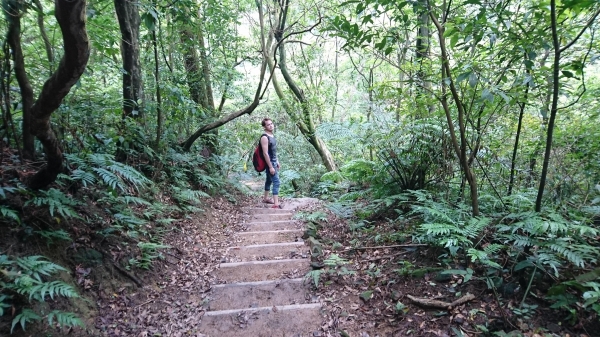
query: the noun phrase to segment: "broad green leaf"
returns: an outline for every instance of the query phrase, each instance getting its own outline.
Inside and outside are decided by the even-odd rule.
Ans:
[[[358,296],[365,301],[366,301],[370,300],[373,296],[373,292],[372,290],[368,290],[368,291],[363,292]]]
[[[471,74],[470,70],[469,72],[466,72],[458,75],[457,80],[458,84],[459,83],[463,81],[468,78]]]
[[[475,87],[477,85],[478,81],[477,75],[473,72],[472,71],[469,77],[469,84],[471,87]]]

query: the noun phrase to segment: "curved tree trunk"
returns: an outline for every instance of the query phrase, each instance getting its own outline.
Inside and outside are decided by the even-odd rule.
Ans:
[[[28,182],[29,187],[36,189],[45,187],[54,181],[63,168],[62,152],[55,135],[50,126],[50,116],[60,105],[72,86],[77,82],[84,71],[88,61],[90,52],[88,36],[86,30],[86,0],[55,0],[55,15],[63,36],[64,54],[56,71],[45,83],[38,98],[31,108],[32,118],[31,131],[42,143],[47,159],[47,165],[35,174]]]
[[[179,145],[186,151],[189,151],[194,142],[201,136],[205,133],[209,131],[213,130],[227,123],[232,120],[237,118],[245,114],[250,114],[255,110],[259,103],[263,86],[263,82],[266,70],[266,60],[263,60],[260,73],[259,82],[256,91],[254,99],[247,107],[231,113],[213,122],[203,126],[200,128],[185,141]]]
[[[250,114],[255,110],[259,103],[262,93],[263,87],[263,82],[267,67],[267,58],[263,56],[263,59],[260,71],[259,80],[253,101],[246,107],[231,113],[201,127],[197,130],[186,140],[180,144],[184,151],[189,151],[194,142],[208,131],[214,130],[223,125],[245,114]],[[261,23],[261,46],[265,46],[263,25]],[[264,85],[268,87],[268,81]],[[219,113],[222,113],[219,108]]]
[[[281,4],[279,16],[281,19],[276,22],[276,27],[273,28],[273,35],[277,43],[276,50],[273,51],[274,56],[279,51],[279,67],[283,77],[289,88],[293,93],[295,98],[300,104],[302,112],[301,116],[291,116],[296,123],[302,133],[319,154],[324,164],[328,171],[336,171],[337,167],[333,158],[325,143],[317,136],[312,113],[307,99],[303,91],[297,85],[288,71],[286,65],[285,43],[283,39],[283,32],[285,28],[287,13],[289,6],[289,0]],[[259,9],[259,14],[262,22],[262,10],[261,5],[257,2]],[[294,114],[289,108],[285,110],[289,114]],[[278,93],[283,100],[281,89]],[[269,66],[273,70],[274,64]]]
[[[22,9],[22,4],[16,0],[6,0],[5,3],[6,10],[5,11],[6,18],[9,24],[7,34],[7,40],[13,52],[13,58],[15,75],[20,88],[22,101],[22,112],[23,118],[22,129],[23,155],[24,159],[33,159],[35,154],[34,139],[34,135],[31,131],[31,110],[34,100],[34,95],[32,87],[28,79],[25,67],[25,63],[21,43],[21,26],[20,19],[24,12]]]

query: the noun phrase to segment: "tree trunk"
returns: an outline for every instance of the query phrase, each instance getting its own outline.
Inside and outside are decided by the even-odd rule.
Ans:
[[[190,93],[190,98],[197,104],[205,108],[208,106],[205,93],[204,83],[200,69],[200,63],[195,48],[194,40],[192,32],[187,27],[182,29],[180,33],[181,37],[184,60],[184,64],[186,72],[186,77]]]
[[[430,44],[429,32],[430,20],[427,8],[427,0],[418,0],[415,5],[415,13],[418,18],[416,45],[416,61],[418,64],[417,78],[421,87],[417,88],[419,95],[417,96],[426,97],[430,91],[431,87],[431,83],[426,77],[426,73],[423,68],[424,66],[424,61],[428,59],[430,50],[429,46]],[[427,110],[429,114],[433,112],[434,107],[431,103],[427,105]],[[417,114],[421,113],[418,110]]]
[[[206,97],[206,101],[207,103],[206,108],[210,110],[212,115],[216,117],[215,113],[216,113],[213,95],[212,84],[210,73],[210,69],[204,37],[203,29],[201,26],[199,29],[198,36],[200,48],[200,59],[202,67],[202,77],[204,84],[205,89],[204,93]]]
[[[287,11],[289,7],[289,0],[280,6],[281,11],[279,14],[281,19],[276,21],[273,34],[277,43],[277,50],[273,50],[275,55],[279,51],[279,67],[283,77],[288,86],[294,95],[295,99],[300,103],[302,113],[300,118],[294,118],[297,116],[292,116],[298,126],[301,132],[320,155],[322,161],[328,171],[336,171],[337,167],[330,152],[324,142],[317,136],[312,113],[310,109],[309,103],[305,96],[303,91],[297,86],[287,69],[286,62],[285,43],[283,40],[283,32],[285,28],[285,24],[287,15]],[[259,14],[262,22],[262,9],[260,3],[257,2],[259,9]],[[294,114],[291,110],[286,109],[287,114]]]
[[[518,151],[519,142],[522,126],[522,121],[524,116],[524,112],[527,100],[529,89],[529,81],[527,84],[523,101],[520,105],[520,110],[515,140],[511,161],[511,165],[509,183],[507,195],[511,196],[514,183],[515,168],[516,164],[516,159]],[[527,73],[529,74],[530,72],[528,69]],[[524,56],[527,57],[527,55]]]
[[[449,64],[449,59],[445,43],[444,28],[437,20],[430,9],[430,16],[437,29],[441,53],[442,71],[442,103],[446,116],[452,143],[462,169],[464,177],[469,184],[472,210],[473,216],[479,216],[478,195],[478,190],[476,176],[469,165],[466,150],[468,146],[466,137],[465,114],[463,105],[453,80]],[[458,111],[458,122],[460,141],[460,145],[457,139],[454,128],[454,122],[452,119],[450,110],[447,99],[446,90],[447,85],[445,81],[449,81],[450,92]]]
[[[46,32],[44,25],[43,7],[40,0],[34,0],[34,4],[36,5],[37,13],[37,19],[38,25],[44,44],[47,57],[49,64],[49,70],[51,75],[54,68],[54,56],[52,46]]]
[[[152,30],[152,41],[154,53],[155,68],[156,98],[157,122],[156,138],[155,145],[155,149],[158,150],[160,145],[160,141],[162,137],[163,127],[162,103],[160,87],[160,78],[158,56],[158,50],[157,45],[156,30]]]
[[[552,145],[553,131],[558,105],[559,86],[560,64],[560,60],[561,54],[557,31],[556,8],[556,0],[551,0],[550,4],[551,12],[551,29],[554,52],[553,71],[552,94],[552,100],[547,130],[546,145],[542,169],[535,207],[535,212],[540,212],[541,210],[543,195],[545,187],[551,149]]]
[[[34,101],[34,94],[25,69],[25,63],[21,43],[21,25],[20,20],[24,12],[22,5],[18,0],[5,0],[6,11],[5,15],[8,22],[7,40],[12,50],[15,75],[20,88],[22,101],[22,110],[23,120],[22,125],[23,159],[33,159],[35,154],[34,139],[34,135],[31,130],[32,118],[31,108]]]
[[[55,0],[55,15],[63,36],[63,46],[64,53],[56,71],[45,83],[38,98],[31,108],[32,118],[31,131],[40,141],[43,145],[48,164],[35,174],[28,182],[29,187],[36,189],[45,187],[54,181],[63,168],[63,158],[60,146],[50,126],[50,116],[60,105],[72,86],[77,82],[84,71],[89,58],[90,50],[88,36],[86,30],[86,0]]]
[[[142,82],[140,62],[139,30],[140,22],[140,18],[138,6],[137,2],[126,0],[114,0],[114,3],[121,33],[121,51],[124,71],[122,80],[123,100],[123,118],[132,117],[136,118],[140,117],[142,113],[139,101],[143,96],[142,90]]]
[[[550,0],[550,13],[552,38],[554,51],[553,74],[553,82],[552,101],[546,141],[546,145],[541,175],[535,207],[536,213],[541,211],[543,195],[546,181],[553,138],[553,131],[558,108],[559,85],[560,67],[560,60],[562,52],[570,48],[582,35],[584,31],[592,25],[600,14],[600,9],[596,10],[586,24],[581,30],[579,34],[575,35],[575,38],[561,48],[557,30],[556,0]]]

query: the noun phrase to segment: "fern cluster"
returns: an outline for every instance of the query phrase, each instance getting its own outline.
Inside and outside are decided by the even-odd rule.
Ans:
[[[1,275],[0,282],[0,316],[4,315],[4,310],[11,307],[16,296],[23,296],[30,301],[45,302],[48,298],[53,299],[57,296],[70,298],[79,296],[73,287],[61,281],[54,280],[46,282],[47,278],[58,272],[66,271],[66,269],[39,256],[18,257],[13,259],[6,255],[0,255],[0,271]],[[53,325],[55,321],[60,326],[83,326],[82,321],[72,313],[55,310],[45,315],[49,325]],[[29,308],[23,308],[12,320],[11,333],[18,324],[24,329],[28,323],[42,320],[44,317]]]
[[[101,182],[114,191],[127,192],[131,193],[145,187],[149,187],[152,183],[145,175],[128,165],[119,162],[114,159],[114,155],[94,153],[80,157],[74,154],[67,154],[66,157],[70,164],[76,167],[67,179],[78,182],[85,186],[92,185]]]
[[[597,262],[600,251],[598,247],[588,244],[594,241],[598,234],[598,229],[584,224],[578,224],[568,220],[556,212],[550,212],[543,214],[532,212],[525,212],[506,215],[497,227],[498,239],[517,248],[536,247],[536,252],[526,258],[532,264],[544,270],[549,267],[555,276],[559,277],[559,268],[564,267],[564,262],[570,263],[581,268]]]

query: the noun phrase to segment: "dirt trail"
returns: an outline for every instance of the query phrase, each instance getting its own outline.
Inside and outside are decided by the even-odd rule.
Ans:
[[[291,219],[295,209],[313,202],[317,199],[284,199],[283,209],[271,209],[261,202],[259,191],[235,204],[224,198],[215,198],[209,202],[205,212],[194,214],[178,224],[178,229],[165,239],[173,247],[164,253],[165,259],[157,264],[153,271],[142,276],[145,286],[137,288],[129,282],[124,285],[113,281],[99,286],[97,303],[100,311],[95,320],[87,323],[100,331],[100,336],[203,336],[207,337],[264,336],[317,336],[323,319],[319,301],[302,279],[310,267],[309,247],[300,239],[303,233],[302,223]]]

